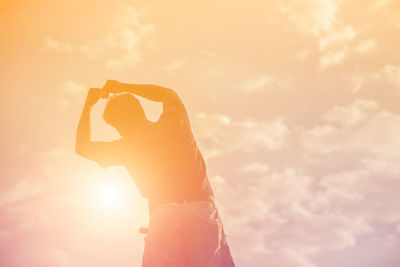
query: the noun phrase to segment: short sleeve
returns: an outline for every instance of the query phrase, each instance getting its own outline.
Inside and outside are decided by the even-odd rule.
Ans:
[[[125,143],[123,139],[120,139],[115,141],[109,142],[92,142],[92,150],[90,158],[97,162],[101,167],[106,168],[112,166],[124,165],[126,154],[127,149]]]
[[[174,119],[178,119],[181,126],[185,127],[185,126],[190,128],[190,124],[188,115],[185,107],[182,101],[179,97],[175,92],[173,92],[167,96],[163,103],[163,112],[161,115],[160,119],[163,120],[170,121]]]

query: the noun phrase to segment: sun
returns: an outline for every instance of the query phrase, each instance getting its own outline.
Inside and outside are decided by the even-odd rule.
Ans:
[[[107,208],[111,208],[116,207],[122,204],[122,198],[123,190],[115,185],[110,183],[111,184],[105,185],[99,189],[99,199],[102,203],[103,207]]]
[[[90,189],[90,194],[87,194],[88,199],[92,208],[101,212],[102,213],[115,213],[119,211],[122,211],[127,209],[131,203],[132,194],[130,180],[125,174],[117,170],[113,169],[108,169],[94,174],[90,180],[89,191]]]
[[[123,168],[112,167],[105,169],[91,170],[84,174],[85,178],[81,180],[83,182],[77,203],[77,207],[84,221],[89,224],[93,231],[98,231],[99,235],[104,236],[117,234],[124,229],[130,229],[133,227],[137,229],[144,226],[148,223],[148,209],[147,202],[141,196],[128,172]]]

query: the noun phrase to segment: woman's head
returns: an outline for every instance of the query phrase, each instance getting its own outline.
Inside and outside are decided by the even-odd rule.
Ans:
[[[133,135],[134,133],[142,128],[149,122],[143,109],[140,103],[136,97],[130,94],[119,94],[111,97],[106,105],[103,116],[104,120],[109,124],[117,129],[121,136],[126,136]]]

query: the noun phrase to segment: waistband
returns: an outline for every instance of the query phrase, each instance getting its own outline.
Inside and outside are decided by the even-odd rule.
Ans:
[[[207,201],[211,203],[214,203],[214,196],[210,195],[203,195],[201,196],[197,196],[189,198],[181,199],[177,199],[159,200],[157,201],[153,200],[149,200],[149,206],[150,212],[156,207],[163,204],[168,203],[174,202],[175,203],[185,203],[201,201]]]

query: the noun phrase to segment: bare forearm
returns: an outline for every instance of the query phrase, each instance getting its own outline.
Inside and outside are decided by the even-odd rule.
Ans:
[[[83,154],[91,140],[91,124],[90,120],[91,112],[92,107],[90,105],[86,104],[85,104],[78,124],[76,136],[76,144],[75,148],[77,153],[79,154]]]
[[[174,93],[175,92],[171,89],[160,86],[148,84],[137,84],[119,83],[120,89],[120,90],[134,94],[156,102],[163,102],[169,95]]]

